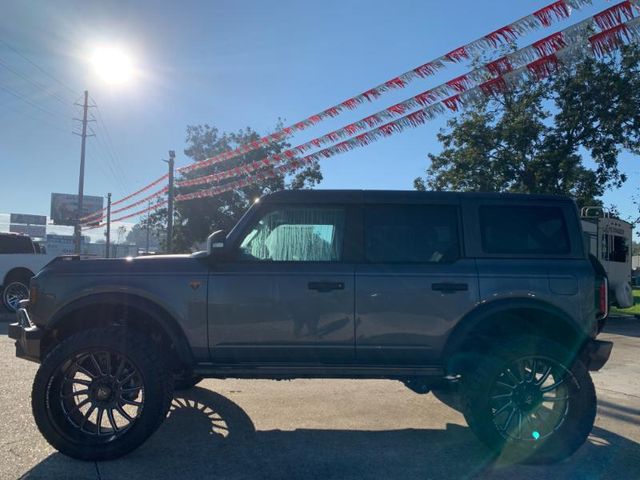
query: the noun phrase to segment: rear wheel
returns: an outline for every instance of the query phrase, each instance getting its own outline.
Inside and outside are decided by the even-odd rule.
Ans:
[[[509,461],[536,463],[552,463],[569,457],[585,442],[593,426],[596,413],[596,399],[594,386],[586,367],[562,346],[546,339],[531,337],[522,337],[506,347],[499,347],[479,361],[476,368],[463,378],[464,415],[473,432],[497,454]]]
[[[84,460],[104,460],[116,458],[126,454],[138,447],[156,430],[166,416],[173,390],[173,383],[168,381],[167,371],[152,344],[139,334],[120,328],[108,328],[81,332],[63,341],[48,354],[37,372],[32,391],[32,407],[37,426],[47,441],[60,452],[71,457]]]

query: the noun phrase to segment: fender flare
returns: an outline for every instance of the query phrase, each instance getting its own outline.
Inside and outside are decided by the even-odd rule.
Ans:
[[[162,307],[150,300],[135,294],[119,292],[111,293],[98,293],[79,298],[63,306],[52,315],[46,327],[47,330],[53,330],[69,315],[81,309],[95,305],[109,304],[134,308],[146,314],[156,322],[175,346],[180,361],[186,365],[194,365],[194,357],[187,339],[177,320]]]
[[[446,359],[460,348],[473,330],[483,322],[492,317],[502,314],[508,313],[515,310],[526,310],[537,311],[546,316],[553,316],[558,318],[563,322],[563,326],[568,327],[572,333],[578,339],[581,346],[589,335],[565,312],[559,308],[545,301],[529,298],[510,298],[496,300],[484,303],[477,307],[462,318],[453,329],[448,337],[443,350],[443,358]]]

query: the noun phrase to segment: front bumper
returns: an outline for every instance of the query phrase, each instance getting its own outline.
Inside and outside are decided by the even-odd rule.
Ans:
[[[613,342],[593,339],[591,339],[585,346],[583,352],[583,357],[587,367],[591,371],[596,371],[601,369],[609,359],[613,346]]]
[[[27,310],[23,307],[16,312],[17,318],[17,322],[9,325],[8,336],[15,340],[16,352],[17,357],[37,362],[40,362],[40,347],[43,331],[32,323],[29,317]]]

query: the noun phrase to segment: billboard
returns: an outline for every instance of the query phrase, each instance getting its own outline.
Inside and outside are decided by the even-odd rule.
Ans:
[[[22,214],[10,213],[10,223],[13,224],[38,225],[46,225],[46,216],[42,215]]]
[[[50,217],[53,223],[57,225],[67,225],[74,226],[78,217],[77,213],[78,195],[71,194],[51,193],[51,213]],[[103,209],[103,197],[97,196],[91,196],[83,195],[83,208],[79,217],[83,217]],[[97,224],[98,222],[88,224]]]
[[[46,225],[30,225],[14,224],[10,224],[10,232],[24,234],[34,238],[34,237],[43,238],[46,236]]]

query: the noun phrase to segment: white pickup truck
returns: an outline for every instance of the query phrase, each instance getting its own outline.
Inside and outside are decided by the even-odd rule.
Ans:
[[[42,253],[40,247],[29,236],[12,233],[0,233],[0,290],[2,294],[2,302],[5,308],[11,312],[16,311],[20,300],[28,298],[29,294],[29,279],[55,257]]]

